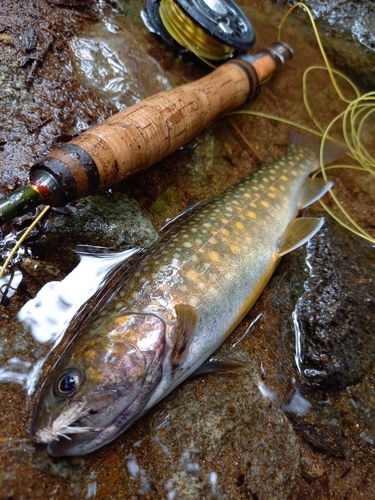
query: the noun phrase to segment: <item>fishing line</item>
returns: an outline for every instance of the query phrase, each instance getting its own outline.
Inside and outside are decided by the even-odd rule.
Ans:
[[[324,49],[320,36],[311,12],[306,4],[298,2],[289,9],[283,17],[279,25],[278,30],[278,40],[280,40],[282,28],[286,20],[295,8],[302,7],[308,15],[310,19],[311,23],[317,42],[327,70],[329,74],[331,80],[339,97],[345,102],[351,102],[346,99],[339,86],[337,85],[336,80],[333,74],[334,72],[332,69],[327,56]]]
[[[159,35],[170,45],[179,45],[194,54],[206,64],[213,68],[217,67],[211,61],[224,61],[240,53],[246,53],[255,44],[255,34],[250,21],[237,4],[232,0],[147,0],[141,16],[149,30]]]
[[[258,116],[282,122],[316,135],[322,137],[320,156],[321,168],[314,176],[321,172],[324,178],[328,180],[327,171],[336,168],[347,168],[369,172],[373,177],[375,173],[375,160],[373,156],[364,144],[361,138],[367,122],[375,112],[375,92],[370,92],[362,96],[354,83],[342,72],[332,69],[326,54],[311,11],[304,3],[298,2],[289,9],[283,17],[278,28],[278,39],[280,40],[282,27],[289,16],[295,8],[302,7],[309,17],[325,66],[312,66],[306,69],[303,76],[303,100],[308,113],[317,130],[280,117],[257,111],[241,110],[230,114],[245,114]],[[148,0],[146,7],[150,8],[150,13],[154,14],[156,9],[168,33],[179,43],[211,66],[215,67],[207,60],[225,60],[232,56],[236,50],[244,52],[253,45],[255,40],[254,32],[250,23],[235,3],[229,0],[224,3],[219,0],[214,4],[216,11],[230,28],[237,26],[232,35],[228,35],[223,31],[216,35],[216,39],[207,32],[215,31],[211,25],[211,30],[201,23],[203,12],[195,0]],[[312,70],[326,70],[339,98],[349,106],[341,113],[325,128],[315,116],[307,96],[307,77]],[[349,150],[347,154],[358,162],[362,166],[343,165],[324,168],[323,159],[324,143],[331,138],[329,131],[340,119],[343,123],[342,130],[344,139]],[[347,212],[331,188],[329,192],[340,211],[353,227],[351,227],[340,219],[329,209],[325,203],[319,200],[324,209],[338,222],[352,232],[375,244],[375,238],[368,234]],[[1,277],[13,256],[30,232],[44,215],[50,207],[46,207],[19,240],[0,270]],[[337,82],[337,76],[345,80],[354,92],[357,98],[351,100],[345,96]],[[177,1],[187,9],[191,6],[190,14],[194,13],[191,19],[176,3]],[[195,23],[200,23],[206,30],[200,27]],[[220,26],[215,21],[213,26]],[[147,19],[151,23],[151,16]],[[194,18],[198,14],[199,18]]]
[[[233,55],[235,49],[216,40],[201,28],[179,8],[173,0],[161,0],[159,8],[159,14],[164,26],[173,39],[201,59],[207,64],[214,67],[208,60],[216,60],[218,61],[226,59]]]
[[[360,164],[359,168],[349,165],[337,166],[336,168],[356,169],[368,172],[373,176],[375,175],[375,160],[362,141],[362,135],[366,122],[375,111],[375,92],[370,92],[362,96],[356,85],[342,72],[332,69],[326,54],[314,20],[308,7],[302,3],[297,3],[289,9],[283,18],[279,26],[278,37],[280,37],[283,24],[292,11],[298,6],[302,7],[309,16],[325,66],[310,66],[303,74],[303,99],[308,113],[315,125],[322,132],[322,141],[320,153],[320,170],[313,175],[316,176],[321,172],[325,180],[328,180],[327,170],[333,170],[335,166],[329,168],[325,167],[323,159],[325,142],[331,138],[329,132],[337,122],[342,121],[342,131],[345,142],[349,150],[348,155]],[[323,70],[327,71],[336,92],[343,102],[348,104],[347,108],[332,120],[325,129],[314,115],[307,96],[307,75],[314,70]],[[338,199],[332,188],[329,192],[334,202],[344,216],[356,229],[350,226],[336,216],[323,201],[319,200],[324,209],[338,222],[352,232],[375,244],[375,238],[368,234],[349,214]],[[335,75],[344,79],[354,92],[356,97],[352,100],[346,97],[339,86]]]
[[[374,243],[374,238],[365,231],[350,215],[345,209],[339,201],[336,196],[334,192],[332,192],[331,195],[337,205],[340,209],[343,214],[357,230],[354,229],[344,222],[322,201],[321,204],[328,213],[333,218],[341,225],[351,232],[357,235],[370,242]],[[325,166],[325,170],[343,169],[348,170],[348,169],[361,171],[366,172],[367,170],[363,167],[352,165],[344,165],[334,165],[326,167]],[[315,178],[322,171],[316,171],[312,177]]]
[[[241,114],[253,115],[281,122],[311,133],[322,138],[320,153],[320,170],[314,174],[314,178],[321,173],[326,181],[328,180],[327,171],[339,168],[343,168],[364,171],[375,177],[375,159],[363,142],[362,137],[367,122],[375,112],[375,92],[370,92],[362,95],[356,85],[343,73],[331,67],[310,9],[303,3],[299,2],[292,6],[283,17],[278,28],[278,40],[280,40],[282,27],[293,10],[298,7],[302,7],[309,16],[313,29],[325,66],[314,65],[306,69],[303,75],[303,101],[309,115],[317,130],[300,124],[291,120],[258,111],[246,110],[241,110],[230,113],[230,115]],[[347,104],[346,109],[337,115],[326,127],[321,124],[315,115],[308,98],[308,88],[307,79],[310,71],[327,71],[335,91],[342,101]],[[325,168],[323,160],[325,142],[334,138],[329,134],[334,125],[342,120],[342,134],[348,150],[347,155],[358,162],[360,166],[348,165],[336,165]],[[375,238],[369,234],[354,220],[343,206],[331,188],[329,193],[336,205],[352,227],[340,219],[323,201],[319,200],[324,209],[340,224],[353,233],[375,244]],[[337,77],[342,78],[351,88],[355,95],[354,99],[347,98],[338,84]]]
[[[23,242],[28,236],[32,230],[43,217],[47,212],[50,208],[50,206],[46,206],[34,220],[31,224],[23,234],[12,249],[10,253],[0,270],[0,278],[2,277],[11,260],[16,252]]]

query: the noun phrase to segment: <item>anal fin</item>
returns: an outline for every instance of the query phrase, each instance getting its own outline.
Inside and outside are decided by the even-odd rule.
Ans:
[[[300,194],[298,205],[298,209],[302,209],[307,207],[313,203],[321,198],[327,191],[333,187],[333,182],[331,181],[326,182],[323,178],[308,178],[305,183],[302,187]]]
[[[322,226],[324,222],[324,218],[309,218],[298,218],[293,220],[287,227],[284,233],[280,239],[277,252],[279,257],[280,257],[300,247],[316,234]]]

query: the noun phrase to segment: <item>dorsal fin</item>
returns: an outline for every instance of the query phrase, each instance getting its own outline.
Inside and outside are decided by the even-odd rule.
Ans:
[[[301,246],[314,236],[318,230],[322,227],[324,220],[323,218],[296,218],[287,227],[284,233],[280,239],[277,252],[279,257],[288,253]]]

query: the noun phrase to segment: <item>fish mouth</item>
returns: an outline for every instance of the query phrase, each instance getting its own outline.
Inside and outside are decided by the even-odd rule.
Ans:
[[[72,400],[67,400],[63,411],[56,416],[47,408],[42,404],[36,413],[31,429],[31,437],[34,442],[47,445],[47,449],[51,455],[58,456],[60,452],[55,454],[52,450],[60,448],[64,449],[70,448],[74,449],[77,445],[95,439],[101,432],[105,430],[107,423],[108,413],[116,411],[115,407],[119,397],[118,391],[113,390],[108,391],[99,391],[95,393],[76,401]]]
[[[72,402],[64,412],[63,412],[48,425],[41,427],[37,430],[33,429],[31,436],[35,442],[43,444],[51,444],[52,442],[59,441],[61,437],[65,438],[70,441],[72,440],[71,435],[92,432],[96,433],[104,430],[100,427],[89,427],[80,425],[79,420],[90,414],[91,410],[87,405],[85,401],[80,401],[76,402]]]

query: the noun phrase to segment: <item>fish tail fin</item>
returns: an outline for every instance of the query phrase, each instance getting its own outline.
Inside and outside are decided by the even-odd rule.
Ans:
[[[312,164],[311,174],[320,168],[319,160],[320,154],[320,150],[322,141],[321,137],[303,134],[291,128],[289,146],[297,146],[307,148],[313,152],[316,157],[317,161]],[[327,139],[324,144],[323,161],[323,165],[328,165],[337,160],[347,152],[347,147],[342,143],[329,139]]]

